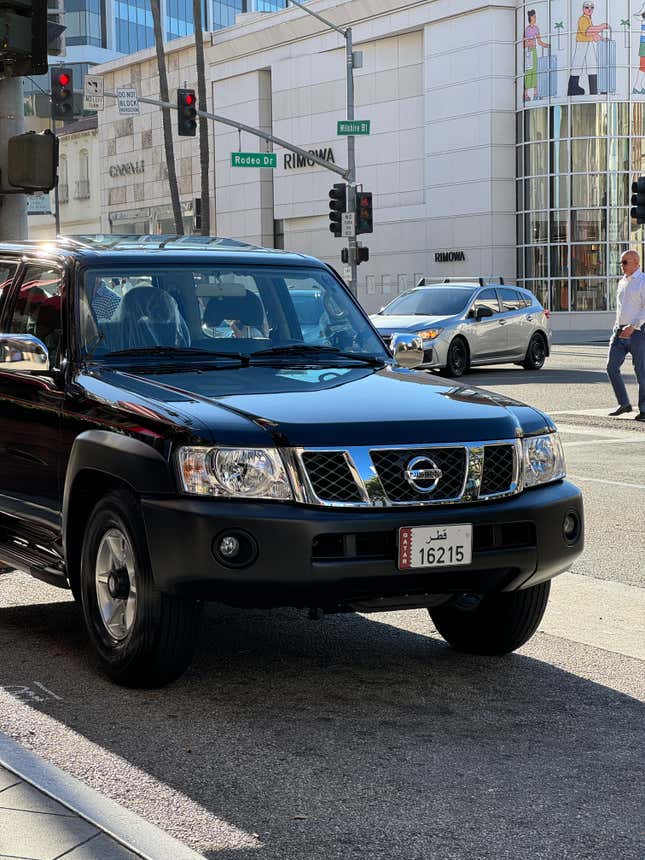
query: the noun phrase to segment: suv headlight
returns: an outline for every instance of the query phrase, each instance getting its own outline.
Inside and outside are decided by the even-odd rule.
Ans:
[[[558,433],[553,433],[523,439],[523,467],[524,487],[531,487],[539,484],[551,482],[564,477],[566,473],[563,449]]]
[[[286,500],[292,498],[292,492],[282,460],[276,448],[229,448],[181,447],[178,451],[179,476],[184,492],[197,495],[237,498],[271,499]]]

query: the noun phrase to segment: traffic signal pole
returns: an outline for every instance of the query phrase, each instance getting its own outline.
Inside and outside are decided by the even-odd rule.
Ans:
[[[347,89],[347,121],[354,120],[354,80],[353,76],[354,62],[352,28],[347,28],[344,32],[346,43]],[[348,212],[356,212],[356,175],[355,152],[355,137],[350,133],[347,137],[348,157]],[[354,296],[358,297],[357,266],[357,248],[356,229],[353,236],[348,237],[349,262],[351,277],[350,288]]]
[[[24,240],[27,236],[27,195],[19,193],[2,194],[2,187],[7,188],[8,162],[8,139],[24,132],[24,112],[22,78],[17,77],[0,78],[0,240]]]
[[[289,2],[317,19],[327,26],[341,34],[344,38],[346,43],[346,82],[347,104],[347,120],[353,120],[355,108],[354,85],[354,59],[352,29],[339,27],[297,0],[289,0]],[[350,133],[347,137],[348,157],[348,167],[346,175],[348,186],[348,192],[347,197],[348,205],[347,212],[356,212],[356,175],[355,152],[355,136]],[[357,271],[357,246],[356,231],[354,235],[348,237],[348,256],[351,275],[350,288],[354,295],[358,296]]]

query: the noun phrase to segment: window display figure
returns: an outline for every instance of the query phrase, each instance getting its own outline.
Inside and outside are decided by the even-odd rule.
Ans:
[[[638,55],[639,57],[639,67],[634,81],[633,94],[640,95],[645,95],[645,3],[644,1],[639,12],[634,14],[635,18],[641,18],[639,49]]]
[[[584,0],[582,7],[582,14],[578,21],[575,43],[575,48],[571,65],[571,71],[568,84],[567,95],[586,95],[586,91],[579,84],[580,77],[585,73],[588,78],[590,95],[597,95],[598,91],[598,57],[596,43],[600,41],[602,32],[610,26],[606,23],[594,25],[592,21],[592,17],[595,6],[590,0]]]
[[[524,33],[525,64],[524,85],[524,101],[530,101],[531,97],[528,90],[533,90],[533,100],[538,100],[538,61],[537,44],[544,48],[550,48],[550,45],[542,40],[540,36],[540,31],[536,23],[536,10],[527,11],[528,23]]]

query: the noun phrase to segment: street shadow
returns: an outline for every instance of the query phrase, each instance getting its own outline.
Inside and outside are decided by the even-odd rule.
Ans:
[[[117,688],[95,671],[78,608],[72,602],[0,608],[3,686],[19,685],[34,676],[61,698],[30,705],[186,797],[215,816],[205,847],[203,830],[193,845],[214,860],[367,858],[417,860],[456,858],[637,858],[640,803],[636,789],[641,774],[635,751],[642,747],[643,713],[637,700],[525,654],[493,659],[455,654],[437,637],[403,629],[402,624],[433,632],[425,612],[369,616],[335,616],[312,623],[299,611],[239,611],[216,605],[206,607],[199,652],[186,676],[164,690],[142,691]],[[544,636],[539,642],[539,653],[574,664],[576,646]],[[164,814],[170,833],[186,826],[177,809],[167,804]],[[221,821],[247,835],[234,849],[221,833]],[[612,654],[597,658],[611,669]],[[122,792],[136,795],[136,784]]]
[[[495,376],[494,385],[509,383],[517,384],[538,382],[544,384],[573,385],[594,384],[601,383],[605,386],[609,385],[607,374],[603,371],[585,371],[573,369],[544,369],[537,371],[528,371],[511,366],[501,365],[494,368],[489,367],[475,368],[470,369],[468,374],[459,378],[459,382],[464,385],[468,383],[482,387],[487,387],[486,377]],[[622,368],[623,376],[627,381],[635,377],[632,366],[626,363]]]

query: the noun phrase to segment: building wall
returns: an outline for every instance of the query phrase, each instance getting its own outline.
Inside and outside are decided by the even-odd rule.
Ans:
[[[516,196],[524,187],[525,176],[516,182],[517,150],[535,142],[515,133],[524,126],[515,114],[542,108],[540,102],[523,103],[522,29],[527,0],[430,0],[413,4],[399,0],[312,0],[311,7],[341,25],[352,25],[355,48],[363,52],[364,66],[355,73],[357,118],[372,120],[372,135],[356,138],[357,178],[374,196],[374,233],[360,238],[370,249],[370,262],[359,266],[359,299],[371,312],[423,277],[526,277],[526,252],[516,255],[516,230],[525,239],[525,217],[516,218]],[[336,136],[336,121],[345,117],[345,62],[343,38],[295,6],[273,14],[240,16],[235,25],[212,34],[206,49],[209,108],[220,115],[259,126],[308,150],[330,153],[337,165],[347,165],[346,138]],[[277,169],[231,168],[232,151],[265,151],[267,145],[250,134],[216,122],[211,127],[212,232],[271,246],[275,234],[286,249],[315,254],[340,269],[341,242],[329,233],[328,192],[339,177],[319,166],[285,162],[286,150],[276,145]],[[109,102],[100,118],[103,229],[117,231],[120,223],[141,232],[169,229],[169,199],[159,108],[141,104],[141,116],[123,118]],[[143,96],[159,96],[154,52],[146,51],[102,66],[106,89],[133,82]],[[200,189],[198,139],[175,137],[175,153],[186,226],[190,225],[193,202]],[[190,37],[166,45],[171,98],[177,86],[195,86],[194,51]],[[581,308],[554,325],[589,327],[588,313]],[[115,165],[143,162],[140,173],[112,176]],[[553,301],[537,275],[529,285]],[[577,15],[577,0],[569,0],[570,15]],[[606,318],[598,317],[597,329],[606,326]]]

